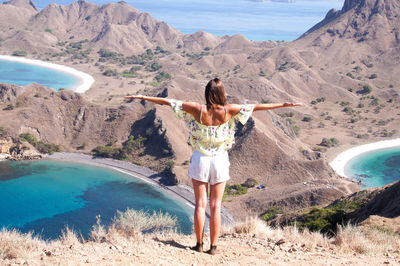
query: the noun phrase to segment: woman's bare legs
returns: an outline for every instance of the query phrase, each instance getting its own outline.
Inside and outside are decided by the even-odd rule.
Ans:
[[[210,198],[209,202],[210,206],[210,238],[211,246],[216,246],[217,240],[218,240],[219,232],[221,224],[221,211],[222,199],[224,192],[226,182],[223,182],[212,185],[210,185]]]
[[[197,241],[197,243],[203,243],[203,239],[205,222],[205,214],[207,203],[207,197],[208,183],[201,182],[194,179],[192,179],[193,188],[194,190],[195,198],[196,204],[195,202],[194,220],[194,224]]]

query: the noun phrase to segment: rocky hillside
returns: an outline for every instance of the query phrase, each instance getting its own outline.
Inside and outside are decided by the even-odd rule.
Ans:
[[[92,74],[97,80],[90,90],[83,95],[65,91],[56,92],[34,85],[22,87],[2,85],[0,93],[0,125],[14,136],[24,133],[30,133],[46,142],[58,144],[66,151],[88,152],[99,146],[117,156],[132,135],[135,140],[141,140],[139,148],[129,154],[132,161],[161,171],[171,168],[181,183],[190,183],[187,177],[187,165],[192,149],[186,145],[187,129],[183,122],[175,119],[168,107],[158,106],[148,103],[123,101],[123,95],[137,93],[176,98],[186,100],[203,101],[204,86],[211,77],[219,76],[228,89],[229,101],[235,103],[275,102],[292,101],[305,103],[303,107],[256,113],[247,125],[238,131],[237,144],[230,153],[232,178],[229,184],[241,184],[251,177],[266,186],[265,190],[250,189],[246,195],[228,197],[225,204],[239,219],[251,214],[261,215],[273,204],[288,210],[329,203],[340,196],[358,190],[357,185],[337,177],[326,163],[326,159],[343,147],[399,136],[400,121],[399,112],[400,73],[397,34],[399,19],[398,1],[346,0],[342,11],[331,11],[324,20],[294,42],[253,42],[240,35],[219,37],[203,32],[186,35],[123,2],[100,6],[84,1],[78,1],[68,6],[50,5],[39,12],[30,1],[13,1],[0,5],[0,14],[8,14],[7,19],[0,15],[0,53],[12,54],[21,49],[29,57],[68,65]],[[161,167],[156,164],[160,158],[164,161]]]

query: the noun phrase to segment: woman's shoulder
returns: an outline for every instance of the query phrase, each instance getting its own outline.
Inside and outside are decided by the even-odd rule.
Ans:
[[[232,116],[234,116],[239,113],[242,107],[242,105],[238,104],[227,104],[226,107],[228,113]]]

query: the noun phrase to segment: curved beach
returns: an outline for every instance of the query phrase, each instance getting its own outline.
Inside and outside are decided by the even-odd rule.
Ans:
[[[194,209],[195,202],[194,193],[191,187],[181,185],[165,186],[159,181],[162,176],[158,173],[144,167],[133,164],[129,162],[99,157],[76,153],[65,153],[61,152],[59,153],[55,153],[46,157],[46,158],[66,161],[90,164],[113,169],[114,170],[119,171],[146,182],[157,187]],[[221,211],[221,221],[223,226],[229,226],[234,224],[235,220],[231,214],[223,207]],[[207,208],[207,217],[209,217],[209,208]]]
[[[80,80],[80,83],[72,90],[78,93],[83,93],[87,91],[91,86],[94,82],[94,78],[90,75],[84,72],[76,70],[76,69],[62,65],[52,63],[38,60],[23,58],[25,57],[19,57],[3,55],[0,55],[0,60],[12,61],[17,62],[40,66],[43,67],[48,68],[62,72],[72,75]]]
[[[349,161],[358,156],[364,153],[378,150],[383,149],[395,147],[400,147],[400,138],[395,139],[376,142],[358,146],[347,150],[343,152],[336,156],[334,160],[332,160],[329,164],[337,174],[344,177],[349,178],[345,173],[345,167]]]

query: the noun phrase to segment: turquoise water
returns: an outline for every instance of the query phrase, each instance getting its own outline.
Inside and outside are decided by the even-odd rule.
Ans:
[[[163,21],[185,33],[192,33],[202,30],[219,36],[226,35],[242,34],[252,40],[284,40],[289,41],[297,38],[317,23],[323,19],[328,11],[333,8],[338,9],[342,8],[344,0],[297,0],[293,2],[282,0],[263,1],[245,0],[155,0],[150,1],[146,0],[125,0],[130,4],[142,12],[147,12],[157,19]],[[56,2],[61,5],[67,5],[75,1],[72,0],[63,0],[59,1],[49,0],[36,0],[34,2],[40,10],[50,3]],[[118,0],[92,0],[91,2],[98,4],[104,4],[110,2],[118,2]]]
[[[123,211],[127,208],[139,210],[167,212],[178,217],[180,231],[187,234],[192,231],[192,222],[190,218],[192,214],[190,207],[178,202],[158,189],[142,181],[125,174],[108,169],[84,164],[70,163],[52,160],[39,160],[41,161],[18,162],[0,161],[0,227],[16,228],[24,232],[33,231],[40,234],[47,239],[57,238],[66,226],[80,232],[86,238],[91,228],[96,222],[96,215],[101,215],[102,224],[109,225],[117,210]]]
[[[0,83],[7,83],[19,85],[26,85],[32,83],[38,83],[45,86],[58,90],[61,88],[69,89],[73,89],[80,84],[80,80],[76,77],[66,73],[48,68],[30,64],[23,63],[4,60],[0,60]]]
[[[400,180],[400,147],[396,147],[394,148],[384,149],[376,151],[365,153],[353,159],[346,165],[345,170],[346,175],[353,179],[357,180],[362,182],[362,188],[380,187],[394,182]]]

